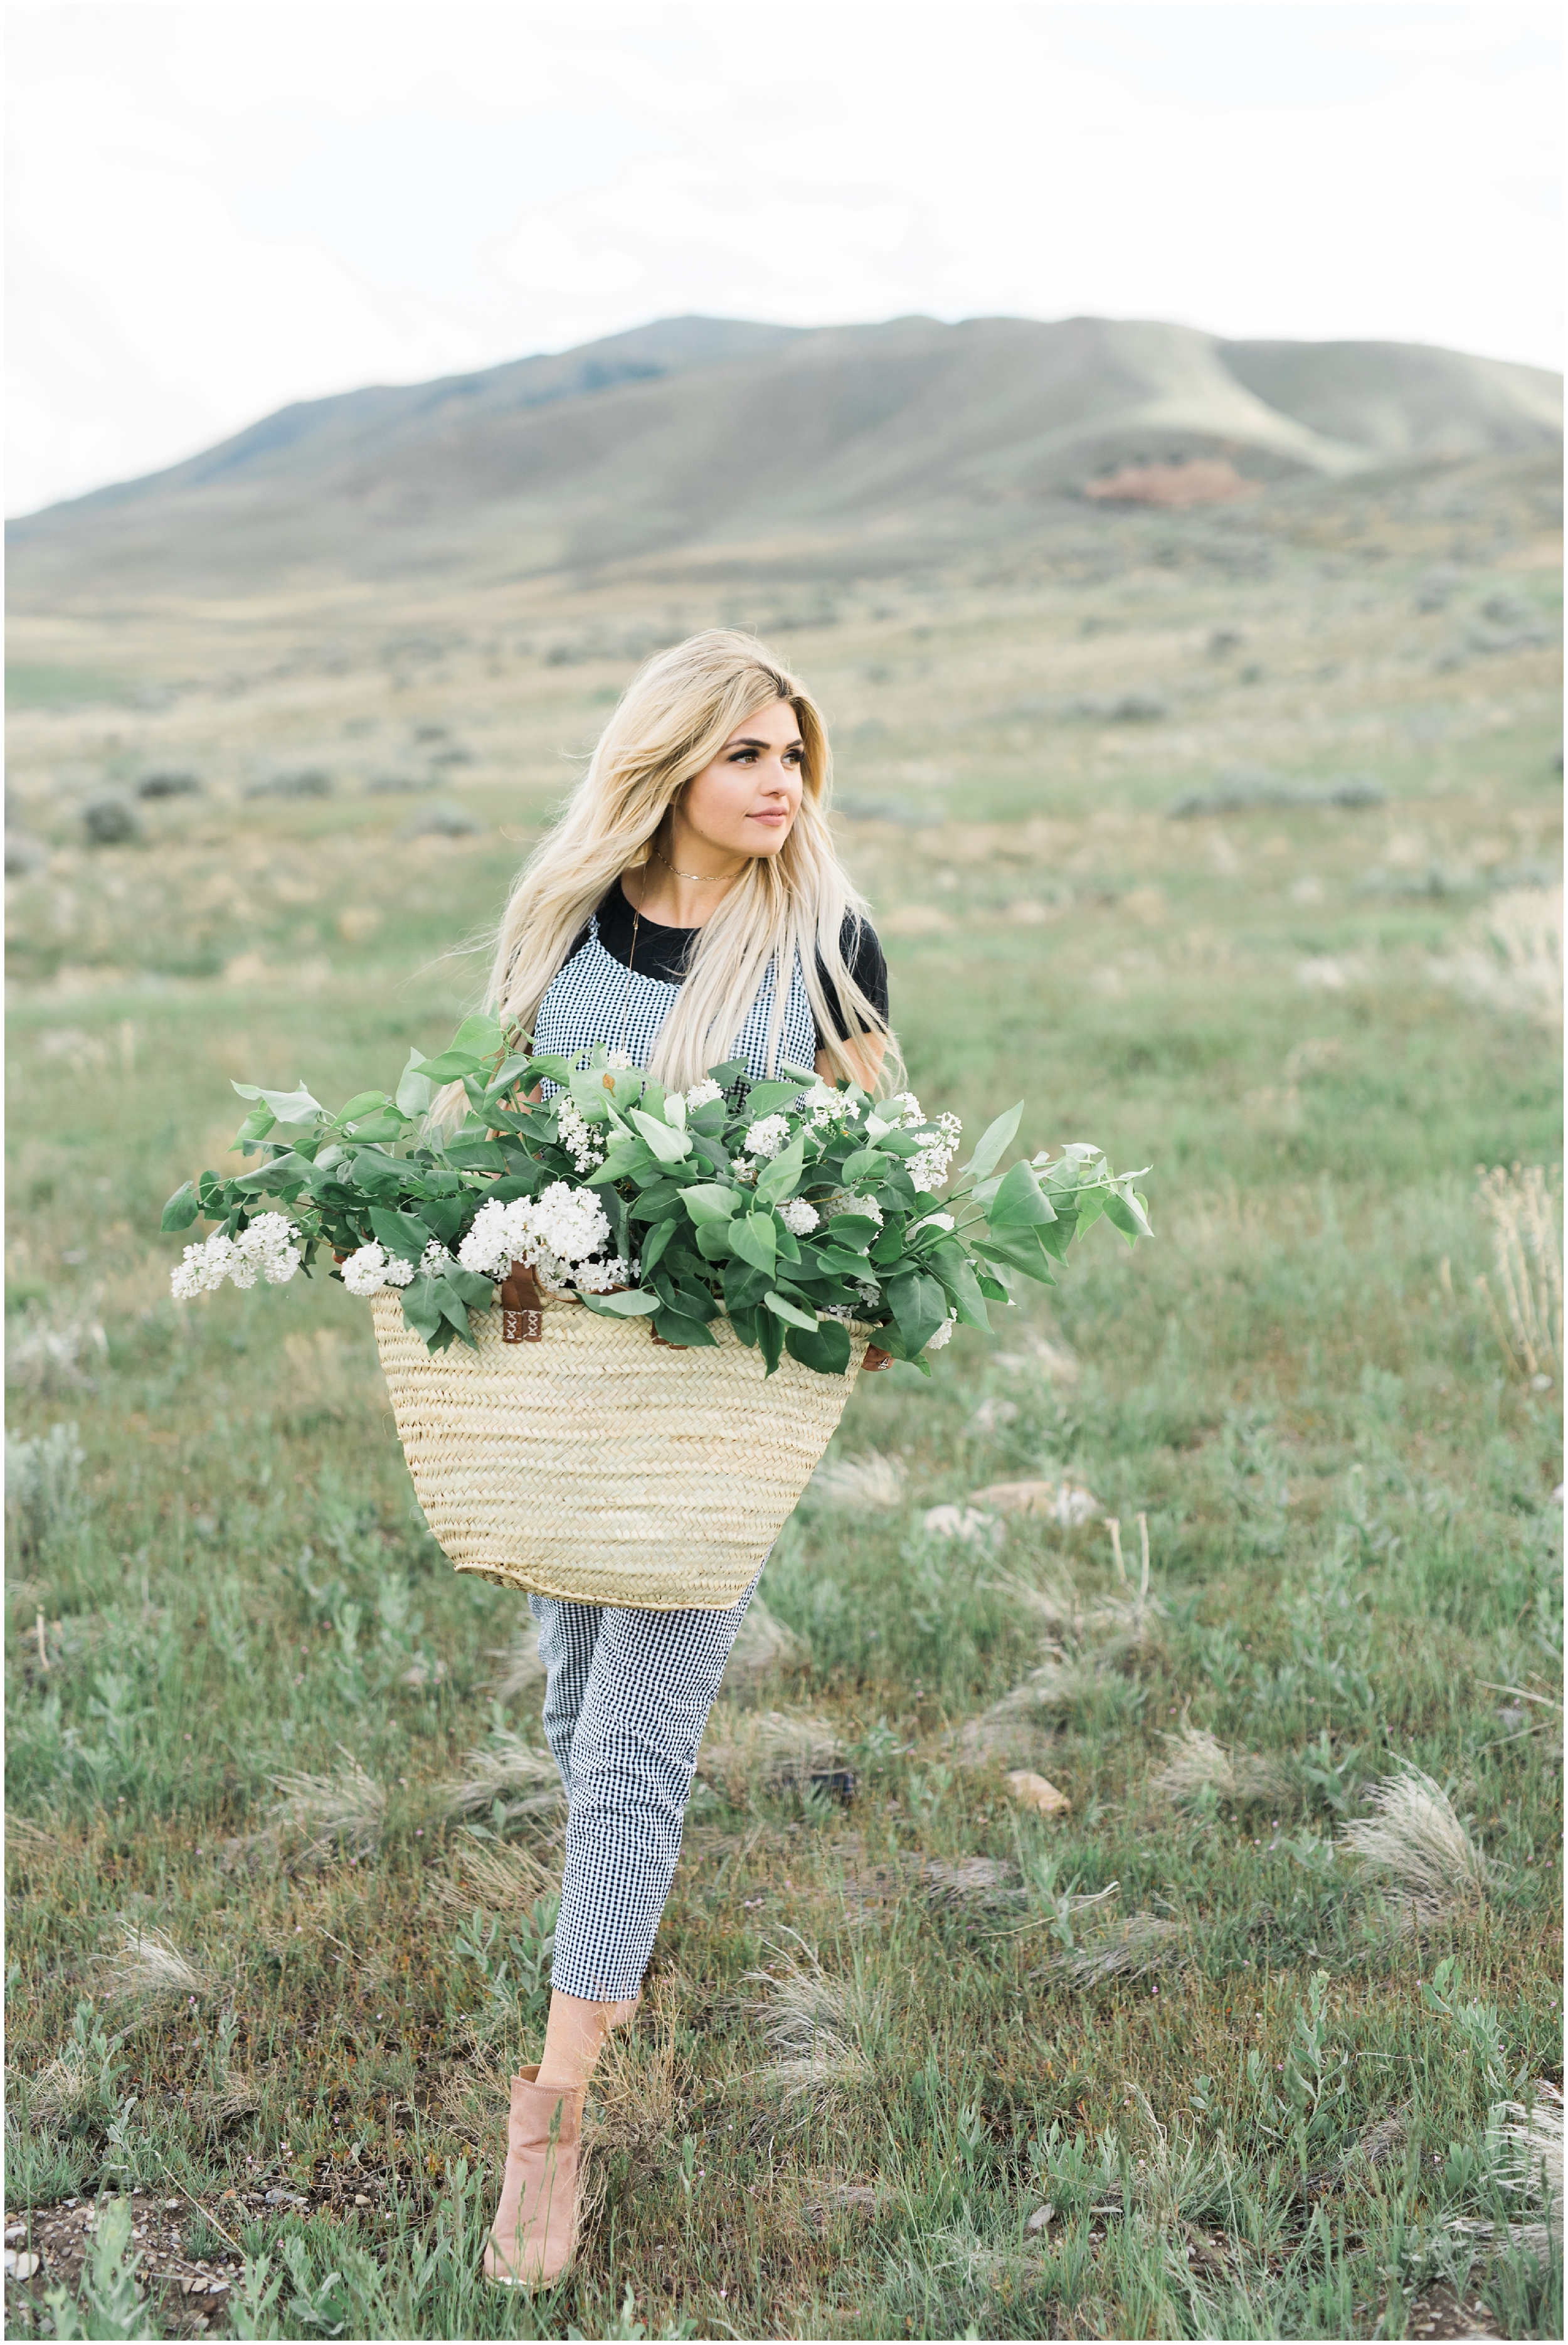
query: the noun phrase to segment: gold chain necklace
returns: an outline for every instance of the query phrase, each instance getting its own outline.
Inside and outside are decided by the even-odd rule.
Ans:
[[[679,870],[655,848],[650,851],[674,876],[689,882],[700,884],[718,884],[730,881],[740,876],[739,872],[723,875],[700,875],[686,873]]]

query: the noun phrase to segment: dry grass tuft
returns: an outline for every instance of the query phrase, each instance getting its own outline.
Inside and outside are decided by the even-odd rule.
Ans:
[[[1102,1518],[1101,1502],[1086,1487],[1066,1479],[1027,1479],[995,1482],[970,1494],[970,1505],[997,1513],[1047,1520],[1062,1528],[1076,1528]]]
[[[281,1796],[273,1812],[274,1832],[306,1842],[301,1856],[308,1861],[336,1853],[363,1858],[372,1853],[379,1844],[385,1820],[386,1792],[347,1751],[342,1751],[345,1763],[333,1777],[291,1772],[271,1779]]]
[[[734,1805],[744,1805],[753,1790],[784,1791],[807,1788],[814,1775],[832,1771],[843,1761],[838,1730],[829,1721],[808,1712],[739,1711],[726,1702],[711,1711],[698,1761],[698,1772]]]
[[[876,1996],[855,1978],[830,1979],[823,1970],[814,1950],[799,1942],[800,1952],[784,1954],[779,1970],[746,1974],[767,1990],[754,2005],[766,2046],[774,2056],[760,2073],[763,2080],[788,2103],[807,2100],[815,2115],[873,2078],[875,2070],[865,2042],[879,2016]]]
[[[509,1646],[490,1650],[489,1658],[501,1664],[490,1690],[495,1698],[504,1702],[542,1691],[547,1680],[547,1669],[538,1651],[537,1629],[521,1630]]]
[[[950,1863],[931,1859],[923,1862],[919,1874],[935,1903],[946,1905],[960,1905],[972,1903],[993,1903],[1007,1901],[1017,1894],[1017,1868],[1009,1863],[976,1854]]]
[[[110,1992],[118,1996],[147,1998],[169,1995],[197,1996],[212,1992],[212,1977],[184,1956],[163,1932],[123,1919],[120,1924],[122,1942],[116,1953],[106,1961],[104,1973]]]
[[[979,1766],[1038,1755],[1045,1738],[1039,1729],[1098,1690],[1108,1673],[1097,1660],[1075,1661],[1051,1657],[982,1713],[966,1721],[957,1735],[957,1755],[964,1765]]]
[[[543,1863],[526,1851],[511,1845],[470,1842],[458,1853],[456,1875],[434,1875],[430,1885],[440,1904],[464,1915],[477,1911],[507,1914],[527,1910],[539,1896],[553,1893],[559,1887],[558,1869]]]
[[[903,1461],[873,1449],[861,1454],[827,1457],[817,1467],[808,1486],[810,1493],[822,1503],[866,1511],[891,1511],[904,1502],[906,1477]]]
[[[1485,1274],[1476,1280],[1476,1291],[1483,1297],[1505,1355],[1518,1374],[1553,1379],[1562,1374],[1563,1269],[1558,1231],[1561,1208],[1542,1166],[1522,1167],[1516,1163],[1510,1172],[1499,1167],[1481,1175],[1480,1200],[1492,1228],[1496,1294]]]
[[[1472,2237],[1490,2239],[1504,2236],[1510,2244],[1545,2261],[1562,2253],[1563,2236],[1563,2097],[1560,2089],[1543,2079],[1535,2086],[1535,2098],[1528,2108],[1514,2103],[1504,2104],[1502,2139],[1508,2147],[1495,2178],[1505,2191],[1540,2206],[1543,2219],[1500,2226],[1472,2218],[1457,2218],[1449,2228]]]
[[[1188,1934],[1183,1925],[1144,1911],[1129,1915],[1101,1936],[1060,1954],[1046,1968],[1078,1988],[1095,1987],[1115,1978],[1134,1978],[1179,1964],[1188,1950]]]
[[[508,1820],[525,1814],[552,1812],[566,1797],[553,1757],[539,1751],[514,1732],[496,1731],[489,1745],[464,1753],[466,1774],[436,1790],[445,1813],[452,1817],[490,1812],[498,1801],[503,1803]]]
[[[1466,1000],[1554,1027],[1563,1016],[1563,891],[1522,888],[1501,892],[1470,922],[1463,943],[1454,957],[1436,959],[1428,964],[1432,976]]]
[[[798,1670],[810,1667],[811,1654],[807,1642],[773,1615],[759,1596],[753,1596],[726,1664],[726,1683],[733,1687],[754,1683],[777,1671]]]
[[[1371,1787],[1366,1795],[1374,1815],[1346,1826],[1340,1838],[1367,1865],[1390,1882],[1418,1926],[1430,1925],[1483,1909],[1488,1869],[1483,1854],[1471,1838],[1441,1785],[1408,1763],[1393,1775]]]
[[[1152,1779],[1152,1787],[1173,1804],[1186,1807],[1211,1790],[1218,1799],[1232,1806],[1273,1805],[1294,1795],[1296,1785],[1287,1767],[1281,1762],[1249,1754],[1229,1752],[1208,1731],[1185,1726],[1178,1733],[1162,1736],[1172,1755]]]

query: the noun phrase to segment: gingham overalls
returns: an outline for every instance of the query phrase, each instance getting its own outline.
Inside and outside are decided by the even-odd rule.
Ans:
[[[684,1815],[706,1716],[756,1582],[732,1609],[655,1611],[595,1606],[531,1596],[548,1680],[542,1723],[569,1796],[565,1868],[552,1969],[553,1986],[573,1996],[597,2001],[627,2000],[638,1993],[679,1857]],[[624,1047],[635,1064],[644,1067],[679,986],[628,970],[600,943],[596,919],[586,939],[552,981],[536,1017],[534,1051],[569,1054],[594,1044]],[[810,1069],[818,1044],[815,1023],[797,959],[787,1001],[777,1063]],[[776,1071],[764,1063],[774,989],[770,971],[729,1054],[745,1060],[754,1079]]]

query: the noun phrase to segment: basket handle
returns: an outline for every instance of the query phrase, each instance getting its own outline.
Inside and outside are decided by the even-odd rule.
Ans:
[[[504,1343],[537,1342],[542,1340],[542,1304],[533,1268],[514,1259],[500,1290],[502,1313],[502,1339]]]

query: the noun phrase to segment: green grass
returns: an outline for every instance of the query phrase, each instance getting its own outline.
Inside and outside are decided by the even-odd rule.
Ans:
[[[436,956],[489,917],[527,828],[561,791],[537,743],[591,722],[597,667],[518,685],[518,778],[484,767],[466,796],[513,836],[406,844],[385,801],[151,808],[150,840],[19,883],[12,1041],[12,1439],[38,1443],[14,1474],[9,1603],[8,2208],[127,2188],[180,2197],[184,2250],[228,2269],[215,2331],[274,2336],[1397,2336],[1418,2331],[1445,2285],[1520,2337],[1561,2334],[1561,2260],[1454,2224],[1522,2222],[1496,2112],[1561,2076],[1558,1383],[1534,1385],[1505,1355],[1474,1282],[1493,1266],[1475,1166],[1559,1161],[1555,1042],[1520,1000],[1476,1000],[1447,976],[1505,858],[1548,851],[1553,819],[1543,683],[1528,659],[1450,686],[1437,760],[1393,772],[1388,809],[1167,824],[1155,811],[1192,772],[1317,728],[1293,771],[1365,767],[1358,727],[1397,725],[1441,687],[1389,651],[1389,679],[1324,713],[1303,685],[1253,716],[1227,686],[1169,733],[1084,744],[1079,723],[1016,753],[999,717],[959,737],[944,830],[851,826],[848,848],[888,930],[896,1011],[921,1098],[977,1120],[1027,1093],[1029,1143],[1089,1137],[1153,1172],[1154,1246],[1096,1233],[1054,1296],[936,1362],[862,1384],[833,1453],[898,1461],[893,1504],[810,1492],[769,1562],[762,1594],[794,1642],[723,1700],[639,2024],[600,2069],[587,2245],[558,2296],[533,2305],[478,2284],[511,2068],[538,2052],[560,1812],[450,1809],[467,1752],[541,1744],[537,1687],[501,1688],[525,1619],[515,1597],[457,1579],[422,1526],[393,1435],[363,1307],[330,1285],[171,1304],[157,1209],[237,1120],[228,1078],[306,1079],[331,1100],[444,1041],[472,970]],[[1485,1886],[1416,1918],[1345,1840],[1404,1761],[1435,1779],[1486,1856]],[[1075,606],[970,597],[918,645],[976,710],[1010,705],[1042,656],[1079,660]],[[1118,1578],[1105,1528],[1010,1515],[970,1545],[926,1530],[926,1510],[1018,1477],[1076,1482],[1151,1546],[1148,1605]],[[13,2291],[12,2330],[43,2334],[45,2285],[83,2293],[93,2334],[186,2333],[196,2301],[154,2287],[137,2313],[105,2254]],[[364,1831],[320,1849],[278,1814],[278,1778],[357,1768]],[[849,1804],[769,1776],[767,1712],[807,1715],[855,1781]],[[1283,673],[1296,627],[1362,624],[1302,578],[1249,625]],[[183,1985],[116,1971],[126,1928],[162,1932],[192,1970]],[[1365,879],[1431,853],[1472,873],[1458,893],[1410,898]],[[848,713],[873,624],[814,643]],[[1169,1783],[1185,1730],[1232,1754],[1233,1780]],[[1043,1771],[1072,1804],[1049,1822],[1008,1796],[1006,1768]],[[220,776],[252,709],[186,741]],[[920,758],[922,724],[905,708],[880,756]],[[1126,644],[1094,641],[1107,675],[1129,672]],[[1183,627],[1226,615],[1209,586]]]

